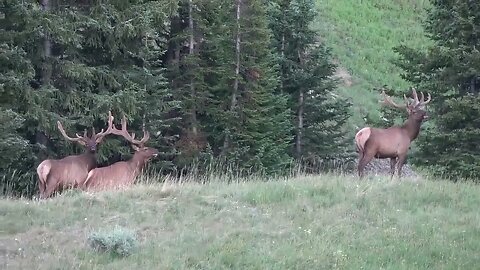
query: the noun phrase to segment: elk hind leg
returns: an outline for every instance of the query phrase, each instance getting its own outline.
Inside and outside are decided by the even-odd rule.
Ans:
[[[42,161],[37,168],[38,181],[40,196],[43,197],[43,195],[45,192],[47,182],[51,167],[51,165],[49,161]]]
[[[41,196],[40,198],[44,199],[50,197],[56,190],[58,186],[58,182],[57,179],[54,179],[50,178],[48,182],[46,184],[45,190]]]
[[[362,157],[360,159],[358,163],[358,174],[361,180],[362,177],[363,179],[364,173],[364,169],[367,164],[374,158],[374,153],[364,152]]]

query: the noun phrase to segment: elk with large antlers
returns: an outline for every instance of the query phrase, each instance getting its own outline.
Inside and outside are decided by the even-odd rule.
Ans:
[[[113,122],[113,117],[109,111],[108,126],[106,132],[102,129],[99,133],[95,133],[95,129],[93,127],[91,137],[88,137],[86,129],[83,136],[76,134],[75,138],[69,137],[66,133],[60,121],[57,121],[57,127],[65,139],[82,145],[85,149],[84,153],[77,155],[72,155],[58,160],[50,159],[45,160],[40,163],[37,168],[37,172],[39,180],[39,184],[40,198],[46,198],[56,191],[69,187],[82,186],[87,177],[89,171],[97,166],[96,159],[96,153],[98,146],[106,135],[111,134]]]
[[[381,159],[390,158],[391,170],[392,178],[394,174],[396,165],[398,168],[398,175],[400,178],[402,167],[407,157],[408,150],[412,141],[416,139],[420,131],[423,121],[429,119],[424,106],[431,101],[431,97],[429,93],[427,100],[424,100],[424,95],[422,92],[420,101],[414,87],[412,89],[413,100],[409,100],[404,94],[405,105],[398,105],[390,97],[386,95],[384,91],[382,93],[384,98],[383,103],[396,108],[406,109],[409,118],[400,126],[394,126],[384,129],[378,128],[366,127],[357,132],[355,138],[356,148],[359,153],[358,174],[362,179],[365,166],[374,158],[379,158]]]
[[[96,191],[108,189],[124,187],[132,185],[136,179],[142,172],[143,168],[150,159],[158,155],[158,150],[150,147],[145,147],[145,143],[149,140],[150,136],[148,131],[143,128],[144,137],[140,140],[135,140],[135,134],[133,133],[130,135],[127,130],[127,126],[126,117],[124,116],[121,122],[121,130],[117,130],[115,126],[112,127],[112,134],[119,135],[125,138],[130,143],[135,152],[132,158],[127,161],[120,161],[108,166],[94,169],[89,172],[83,188],[90,191]]]

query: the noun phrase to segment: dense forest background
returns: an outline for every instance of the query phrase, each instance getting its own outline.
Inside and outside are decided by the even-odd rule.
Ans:
[[[144,124],[152,135],[148,145],[159,149],[162,155],[149,166],[163,173],[176,173],[196,165],[200,169],[214,163],[235,171],[280,174],[287,172],[293,164],[301,164],[316,172],[341,164],[354,164],[355,155],[353,141],[354,134],[363,124],[358,119],[377,126],[392,125],[391,111],[376,107],[359,116],[359,111],[352,109],[358,101],[346,94],[335,74],[340,66],[323,38],[325,28],[314,27],[322,18],[318,16],[317,7],[323,1],[305,0],[238,0],[234,1],[212,0],[151,1],[143,0],[81,0],[2,0],[0,5],[0,176],[2,191],[13,190],[21,194],[36,192],[36,166],[45,158],[58,158],[83,151],[80,147],[63,139],[56,126],[56,121],[60,120],[70,135],[94,127],[97,131],[105,127],[109,109],[118,119],[124,114],[128,117],[130,131],[140,134]],[[480,35],[480,2],[464,0],[460,1],[431,1],[422,24],[429,40],[428,46],[420,49],[399,43],[388,50],[397,55],[395,63],[405,83],[432,94],[433,99],[428,109],[432,119],[421,133],[411,161],[455,181],[461,177],[476,178],[480,177],[480,60],[478,48]],[[130,157],[132,150],[124,141],[111,135],[99,146],[98,163],[102,166]],[[391,94],[400,96],[409,91],[404,85],[389,85]],[[372,113],[379,112],[379,117],[368,118]],[[367,91],[377,93],[376,87]]]

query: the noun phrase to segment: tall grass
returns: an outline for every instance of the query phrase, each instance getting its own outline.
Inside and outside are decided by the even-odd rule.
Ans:
[[[22,199],[0,199],[0,245],[3,249],[0,255],[0,268],[5,269],[277,269],[473,269],[480,263],[478,255],[480,244],[479,186],[468,183],[455,184],[449,181],[405,178],[401,181],[380,177],[371,177],[361,181],[346,175],[325,174],[325,175],[252,181],[234,181],[229,184],[213,181],[203,184],[193,181],[179,183],[139,185],[124,191],[109,191],[93,194],[78,192],[43,201],[33,201]],[[126,228],[139,240],[135,252],[124,258],[96,252],[89,248],[90,232],[118,226]],[[151,182],[162,182],[152,178]]]

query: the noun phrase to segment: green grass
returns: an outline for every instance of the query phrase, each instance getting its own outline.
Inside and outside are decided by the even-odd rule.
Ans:
[[[314,177],[299,177],[285,180],[244,182],[230,184],[215,182],[207,184],[159,185],[138,185],[124,192],[106,192],[93,195],[80,192],[70,192],[45,201],[33,201],[22,199],[0,199],[0,269],[473,269],[480,265],[480,214],[478,210],[480,186],[471,184],[419,179],[392,180],[374,176],[361,181],[349,176],[323,175]],[[134,232],[138,240],[138,246],[130,256],[123,258],[91,250],[87,240],[92,233],[118,226]]]
[[[316,27],[321,33],[320,40],[326,43],[332,50],[334,56],[342,67],[346,68],[352,77],[352,85],[340,87],[341,93],[353,101],[355,114],[352,120],[356,125],[362,124],[362,117],[369,113],[378,118],[378,106],[379,93],[374,92],[372,88],[378,88],[384,85],[401,90],[407,89],[410,85],[400,77],[402,70],[395,66],[392,61],[399,56],[393,52],[393,47],[403,44],[419,49],[426,48],[431,42],[425,37],[422,25],[422,18],[425,14],[425,8],[429,6],[429,2],[424,0],[317,0],[317,5],[320,13]]]

